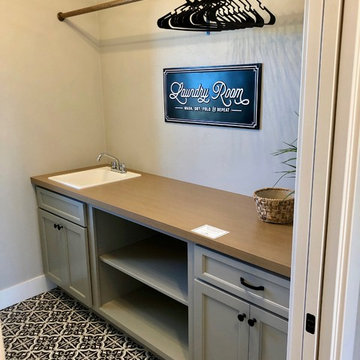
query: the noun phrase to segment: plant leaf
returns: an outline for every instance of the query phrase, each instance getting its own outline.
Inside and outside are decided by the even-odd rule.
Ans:
[[[281,163],[289,168],[288,170],[278,171],[276,173],[282,174],[273,186],[274,187],[284,178],[296,178],[296,163],[297,157],[293,155],[289,158],[281,162]],[[284,155],[289,154],[297,154],[297,139],[295,139],[292,143],[284,142],[282,143],[287,146],[286,147],[279,149],[273,153],[271,154],[274,156]]]

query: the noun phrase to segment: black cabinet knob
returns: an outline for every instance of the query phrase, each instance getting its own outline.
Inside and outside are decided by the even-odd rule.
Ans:
[[[60,230],[64,227],[62,225],[58,224],[54,224],[54,228],[58,230]]]
[[[249,319],[248,322],[249,326],[252,327],[254,326],[256,322],[257,322],[255,318],[251,319]]]
[[[237,316],[239,321],[242,322],[243,322],[246,317],[246,314],[244,313],[242,314],[238,314],[238,316]]]

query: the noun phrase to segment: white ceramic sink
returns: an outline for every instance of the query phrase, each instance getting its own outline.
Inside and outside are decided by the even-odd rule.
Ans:
[[[76,172],[53,176],[49,177],[49,179],[74,188],[77,189],[82,189],[95,186],[129,179],[141,176],[141,174],[130,172],[122,173],[111,171],[111,167],[100,167],[102,168],[97,168]]]

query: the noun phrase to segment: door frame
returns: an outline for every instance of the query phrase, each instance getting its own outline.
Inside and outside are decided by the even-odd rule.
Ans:
[[[359,307],[360,275],[360,169],[360,48],[360,5],[358,0],[346,0],[344,4],[341,48],[339,68],[339,74],[333,155],[329,209],[329,217],[327,233],[323,288],[321,322],[319,344],[319,359],[355,359],[355,340]]]
[[[304,14],[302,73],[299,116],[298,155],[296,187],[296,197],[291,278],[289,330],[287,358],[292,360],[303,359],[316,359],[318,341],[324,254],[325,245],[331,169],[331,161],[334,125],[335,101],[337,86],[338,57],[341,26],[342,0],[324,0],[318,1],[306,0]],[[305,313],[312,313],[315,317],[315,334],[310,334],[305,331]]]
[[[355,266],[360,266],[351,259],[351,254],[360,225],[353,221],[355,212],[359,213],[359,208],[352,195],[356,189],[355,195],[359,200],[359,144],[357,139],[359,134],[360,103],[359,96],[359,28],[360,16],[358,0],[325,0],[319,1],[305,0],[304,31],[300,109],[298,169],[296,187],[296,198],[291,281],[290,311],[287,359],[340,359],[349,343],[346,323],[354,314],[355,301],[350,301],[349,291],[353,291],[349,281],[359,289],[359,279],[354,276],[352,271]],[[315,316],[315,333],[311,334],[305,330],[307,312]],[[351,323],[353,329],[355,320]],[[326,311],[321,312],[322,306]]]

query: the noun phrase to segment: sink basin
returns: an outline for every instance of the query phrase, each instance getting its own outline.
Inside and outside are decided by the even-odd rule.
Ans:
[[[110,167],[100,167],[102,168],[97,168],[76,172],[53,176],[49,177],[49,179],[74,188],[77,189],[82,189],[95,186],[129,179],[141,176],[141,174],[131,172],[121,173],[111,171]]]

